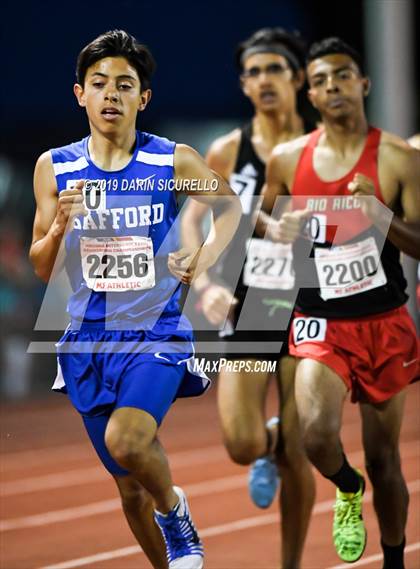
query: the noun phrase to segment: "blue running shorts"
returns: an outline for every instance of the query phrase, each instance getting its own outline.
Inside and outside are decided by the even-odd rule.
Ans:
[[[159,426],[171,405],[177,397],[187,397],[201,395],[209,387],[210,381],[194,364],[194,352],[191,332],[183,331],[167,334],[158,334],[152,331],[128,331],[106,330],[95,324],[90,325],[83,323],[81,330],[68,329],[57,344],[58,360],[58,374],[52,389],[68,393],[73,405],[82,416],[86,428],[97,453],[110,474],[119,475],[129,474],[113,460],[105,446],[104,435],[109,418],[115,409],[123,407],[134,407],[149,413]]]

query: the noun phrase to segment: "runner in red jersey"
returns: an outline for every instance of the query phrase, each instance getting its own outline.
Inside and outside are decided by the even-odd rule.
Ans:
[[[362,555],[367,540],[362,517],[362,497],[365,485],[364,477],[347,463],[340,438],[342,407],[348,391],[352,391],[352,399],[360,404],[367,471],[373,487],[374,503],[379,522],[385,569],[403,569],[404,537],[408,506],[408,492],[401,470],[398,444],[406,386],[415,378],[418,368],[417,342],[414,325],[406,310],[405,282],[399,260],[400,250],[418,259],[420,250],[420,153],[398,137],[368,126],[362,103],[370,88],[369,80],[363,73],[359,55],[339,38],[330,38],[312,46],[308,59],[309,98],[321,115],[324,128],[275,148],[268,163],[262,208],[256,230],[275,241],[293,244],[296,278],[300,285],[290,343],[290,353],[300,358],[296,375],[296,398],[307,453],[314,466],[337,486],[333,533],[336,550],[343,561],[354,562]],[[293,195],[293,211],[284,210],[281,216],[270,215],[279,195]]]

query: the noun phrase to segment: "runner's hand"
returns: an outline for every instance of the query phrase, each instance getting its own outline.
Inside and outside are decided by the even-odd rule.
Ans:
[[[66,230],[72,230],[75,217],[81,215],[85,216],[88,213],[84,203],[83,188],[84,184],[84,180],[79,180],[76,184],[74,189],[61,191],[58,197],[57,207],[57,211],[54,223],[54,235],[63,235]]]
[[[373,180],[357,172],[354,176],[352,181],[348,184],[348,188],[353,196],[361,198],[360,200],[362,212],[368,217],[372,219],[376,218],[380,211],[380,207],[376,198],[375,191],[375,186]],[[367,198],[369,199],[362,199]]]
[[[178,251],[169,254],[168,259],[168,267],[171,273],[183,283],[189,285],[202,273],[207,270],[213,265],[216,260],[209,247],[203,246],[202,247],[191,249],[183,248]]]
[[[301,234],[304,226],[304,222],[310,217],[311,213],[308,209],[303,210],[298,210],[283,213],[280,220],[271,220],[268,225],[267,230],[267,236],[274,242],[289,243],[293,243]]]
[[[238,299],[234,296],[230,290],[218,284],[210,284],[203,292],[201,296],[201,304],[202,312],[210,323],[216,326],[222,325],[225,321],[230,308],[238,303]]]

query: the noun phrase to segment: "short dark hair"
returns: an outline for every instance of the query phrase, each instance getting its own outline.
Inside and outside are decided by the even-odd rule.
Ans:
[[[312,44],[309,49],[306,61],[306,66],[312,61],[325,55],[338,54],[345,54],[352,58],[357,65],[362,75],[365,74],[362,57],[359,52],[340,38],[338,37],[329,37]]]
[[[290,32],[280,27],[267,27],[258,30],[251,35],[248,39],[242,42],[237,46],[235,54],[235,61],[238,68],[241,72],[243,71],[244,55],[246,51],[252,48],[272,46],[285,49],[284,55],[288,61],[294,73],[305,66],[306,43],[297,31]]]
[[[76,72],[77,82],[83,86],[88,68],[100,60],[107,57],[124,57],[137,71],[141,84],[142,90],[150,88],[151,82],[151,78],[155,70],[156,64],[154,59],[150,51],[145,45],[138,43],[134,37],[125,31],[121,30],[114,30],[103,33],[83,48],[77,59]]]

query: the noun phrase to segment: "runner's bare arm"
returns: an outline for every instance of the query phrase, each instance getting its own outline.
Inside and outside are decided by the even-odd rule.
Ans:
[[[392,243],[404,253],[420,261],[420,152],[414,148],[398,149],[397,165],[399,176],[399,183],[401,190],[400,199],[402,211],[402,218],[394,216],[389,231],[388,237]]]
[[[228,181],[234,167],[236,159],[240,138],[240,130],[237,129],[232,132],[215,140],[210,147],[206,156],[206,162],[209,168],[221,176]],[[205,197],[197,199],[189,199],[187,204],[184,209],[181,226],[183,244],[200,247],[204,241],[203,230],[203,223],[206,216],[212,212]],[[207,272],[203,272],[194,282],[195,289],[199,292],[207,288],[210,284],[210,279]]]
[[[295,168],[300,151],[294,143],[286,143],[278,146],[274,149],[267,164],[266,173],[266,181],[262,191],[256,226],[256,233],[262,237],[266,236],[273,241],[285,243],[293,242],[300,233],[303,219],[309,216],[307,210],[284,211],[286,204],[280,204],[283,212],[280,217],[281,210],[276,205],[277,198],[283,196],[289,196]]]
[[[52,272],[60,245],[69,217],[85,212],[82,202],[83,198],[81,188],[84,182],[79,182],[75,189],[61,192],[59,197],[57,193],[57,187],[52,165],[50,152],[46,152],[40,156],[35,167],[34,178],[34,190],[36,202],[36,211],[33,229],[33,237],[29,255],[36,273],[44,282],[48,282]]]
[[[224,179],[211,170],[201,156],[191,148],[185,145],[177,145],[175,152],[175,173],[176,179],[188,182],[192,180],[198,181],[193,191],[191,184],[186,183],[183,191],[195,200],[205,198],[206,202],[212,211],[213,217],[212,227],[208,236],[201,249],[193,254],[190,248],[179,251],[170,255],[169,264],[170,270],[188,284],[192,283],[192,278],[213,265],[231,240],[238,226],[242,212],[239,199]],[[214,189],[209,191],[204,188],[210,187]]]
[[[396,137],[387,137],[386,142],[380,146],[380,180],[383,187],[384,198],[388,206],[396,212],[392,219],[387,235],[388,239],[401,251],[414,258],[420,259],[420,152]],[[353,194],[361,197],[366,196],[374,196],[375,192],[372,180],[357,173],[348,187]],[[380,228],[381,208],[367,207],[368,214]],[[395,188],[394,192],[389,191],[389,188]],[[381,178],[385,178],[383,184]]]

